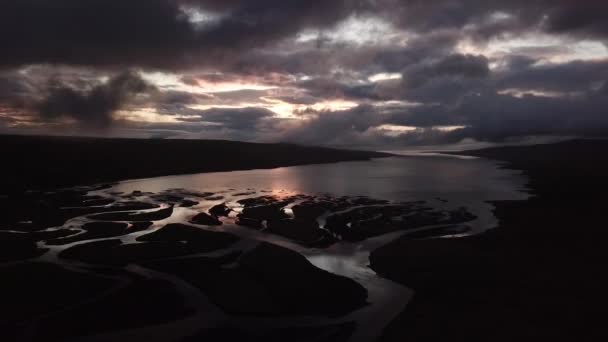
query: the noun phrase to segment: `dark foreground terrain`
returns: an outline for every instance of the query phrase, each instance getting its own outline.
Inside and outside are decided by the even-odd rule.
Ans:
[[[270,165],[278,160],[299,162],[350,156],[364,159],[381,154],[318,149],[318,156],[292,156],[293,151],[314,151],[291,145],[256,145],[223,142],[149,141],[12,137],[39,159],[31,160],[12,149],[8,158],[20,168],[3,168],[13,192],[0,197],[0,318],[0,341],[59,341],[89,337],[110,341],[347,341],[373,325],[377,306],[363,282],[319,269],[303,256],[302,251],[337,250],[385,233],[402,231],[408,234],[376,250],[370,255],[371,267],[380,275],[414,289],[416,295],[384,331],[381,341],[444,341],[605,340],[604,318],[606,285],[605,266],[608,255],[605,218],[608,163],[608,141],[574,141],[551,145],[495,148],[466,153],[506,161],[505,167],[523,170],[530,176],[531,200],[494,202],[501,227],[477,236],[449,239],[437,237],[467,232],[467,223],[475,218],[464,209],[449,211],[431,207],[425,201],[397,203],[363,197],[279,193],[266,189],[229,189],[215,193],[176,188],[157,193],[143,191],[117,192],[108,184],[52,191],[17,191],[26,185],[43,187],[104,181],[120,176],[119,169],[136,178],[166,169],[163,163],[173,161],[187,169],[185,159],[216,160],[200,150],[172,150],[174,144],[228,145],[245,160],[256,164],[255,154],[243,146],[259,148],[257,156]],[[117,145],[163,146],[135,162],[127,160],[136,152],[115,151],[108,146]],[[47,144],[57,151],[87,150],[83,155],[57,154],[67,163],[52,163],[53,154],[46,154]],[[93,156],[98,153],[105,162],[121,155],[106,171]],[[226,165],[239,164],[218,151],[213,154]],[[266,155],[270,146],[276,146],[281,153]],[[350,269],[368,268],[362,263]],[[48,173],[39,164],[52,167]]]
[[[401,238],[375,251],[370,257],[372,268],[380,274],[414,289],[416,293],[406,309],[386,329],[382,341],[552,341],[558,340],[601,341],[608,337],[605,320],[608,279],[605,268],[608,261],[608,227],[606,223],[608,179],[608,142],[579,140],[549,145],[493,148],[465,153],[505,161],[508,168],[524,170],[530,178],[529,185],[535,197],[528,201],[516,202],[497,202],[495,213],[501,222],[499,228],[477,236],[455,239],[432,239],[420,240]]]
[[[202,192],[183,189],[172,189],[157,193],[138,191],[123,193],[110,187],[95,186],[40,193],[28,192],[19,210],[0,217],[0,318],[1,341],[62,341],[74,338],[97,338],[101,341],[324,341],[328,342],[347,341],[358,332],[377,337],[390,317],[376,325],[369,322],[387,308],[369,300],[367,283],[319,269],[304,256],[332,246],[347,254],[352,243],[392,232],[408,232],[426,226],[442,226],[422,233],[427,237],[461,232],[475,216],[463,209],[447,210],[430,207],[424,201],[396,203],[365,197],[293,194],[265,190]],[[344,274],[368,274],[366,259],[341,267],[350,270]],[[329,252],[323,254],[327,260],[338,260]],[[391,300],[406,302],[395,295]]]
[[[290,144],[263,144],[216,140],[155,140],[133,139],[105,139],[97,138],[0,135],[0,145],[2,152],[2,169],[0,173],[0,193],[17,192],[40,188],[46,189],[58,187],[177,174],[240,170],[357,160],[366,160],[370,158],[386,156],[389,154],[367,151],[342,150],[318,147],[308,147]]]

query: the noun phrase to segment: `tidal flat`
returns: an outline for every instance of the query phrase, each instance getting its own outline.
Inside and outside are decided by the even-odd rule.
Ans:
[[[446,155],[406,157],[387,156],[378,159],[241,171],[201,173],[136,179],[93,185],[25,191],[2,196],[2,208],[9,208],[0,221],[2,245],[0,256],[6,287],[3,312],[7,335],[17,340],[55,340],[80,339],[106,341],[125,339],[153,341],[210,339],[223,340],[222,335],[248,337],[244,340],[304,338],[308,340],[373,341],[386,334],[386,326],[406,312],[420,295],[416,284],[394,278],[370,258],[378,250],[397,241],[457,240],[485,232],[499,224],[489,200],[526,200],[525,179],[519,172],[501,168],[501,164],[483,159],[462,158]],[[396,255],[389,265],[424,264],[431,256]]]

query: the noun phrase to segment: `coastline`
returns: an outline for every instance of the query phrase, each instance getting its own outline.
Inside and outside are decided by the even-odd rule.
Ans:
[[[529,186],[534,196],[526,201],[492,201],[500,227],[479,235],[453,239],[432,239],[420,240],[400,238],[372,252],[370,257],[371,267],[380,275],[414,289],[416,293],[408,306],[386,329],[380,341],[400,341],[407,338],[417,341],[444,339],[506,341],[534,339],[559,339],[607,335],[596,313],[604,308],[602,301],[608,279],[601,271],[608,256],[604,243],[608,235],[603,226],[603,214],[607,208],[604,198],[608,185],[605,176],[608,171],[608,157],[603,153],[608,147],[605,141],[577,140],[547,145],[501,147],[458,153],[505,161],[505,167],[524,171],[529,178]]]
[[[29,190],[49,190],[58,188],[144,178],[197,173],[261,169],[291,166],[365,160],[393,156],[387,153],[370,151],[348,150],[281,143],[268,144],[218,140],[160,140],[33,136],[0,135],[0,144],[5,152],[3,156],[4,165],[8,165],[0,173],[0,194],[17,194]]]

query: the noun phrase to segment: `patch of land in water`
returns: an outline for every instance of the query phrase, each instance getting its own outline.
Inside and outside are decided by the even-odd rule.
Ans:
[[[140,178],[144,178],[179,174],[257,169],[345,161],[366,160],[373,158],[390,156],[386,153],[303,146],[283,143],[269,144],[216,140],[175,140],[129,139],[0,135],[3,167],[0,172],[0,193],[18,193],[25,190],[54,188]]]
[[[405,236],[371,253],[371,267],[381,275],[414,289],[416,293],[407,307],[386,329],[380,341],[426,341],[449,340],[457,341],[590,340],[604,340],[608,337],[602,313],[606,308],[606,291],[608,280],[605,269],[608,258],[606,219],[608,182],[608,141],[575,140],[556,144],[494,148],[461,153],[505,161],[507,167],[524,171],[530,178],[529,187],[536,196],[527,201],[495,201],[495,214],[500,220],[499,228],[476,236],[454,239],[410,239]]]
[[[214,336],[232,323],[235,334],[258,338],[299,338],[312,341],[347,340],[354,330],[367,329],[367,319],[356,318],[378,303],[368,299],[368,286],[358,278],[327,272],[301,254],[302,250],[323,249],[342,243],[349,244],[389,232],[404,231],[414,232],[422,226],[441,226],[423,234],[429,237],[453,232],[456,223],[464,228],[474,217],[464,209],[448,210],[423,201],[399,203],[359,196],[332,196],[328,194],[291,194],[283,191],[228,189],[213,193],[174,188],[155,193],[138,190],[123,193],[111,187],[91,186],[48,192],[31,192],[24,195],[21,214],[12,213],[0,217],[0,269],[10,287],[4,296],[6,304],[0,310],[11,336],[43,340],[47,335],[52,341],[107,333],[118,339],[121,330],[144,331],[166,325],[181,326],[179,322],[197,317],[192,338]],[[50,305],[30,303],[31,310],[13,318],[23,302],[46,296],[66,296],[65,306],[59,301]],[[84,287],[98,279],[109,283],[102,289],[91,288],[90,297],[81,298],[78,291],[57,292],[54,288],[71,289],[79,283]],[[48,287],[36,276],[38,272],[45,277],[48,272],[53,278]],[[122,299],[129,307],[114,316],[111,310],[121,310]],[[366,265],[357,263],[346,267],[354,271]],[[20,290],[18,283],[33,279]],[[206,296],[210,304],[201,304],[201,296]],[[197,203],[187,207],[179,206],[186,201]],[[379,330],[388,319],[382,320],[375,328]],[[221,324],[215,320],[223,317],[227,322]],[[172,338],[178,338],[180,333],[170,332]],[[190,285],[188,291],[180,282]],[[157,317],[155,311],[164,313]]]

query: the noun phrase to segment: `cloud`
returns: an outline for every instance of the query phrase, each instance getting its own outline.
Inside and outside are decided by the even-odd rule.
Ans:
[[[426,32],[444,29],[457,30],[478,38],[485,39],[506,34],[519,33],[528,30],[541,30],[549,33],[573,35],[581,37],[590,37],[604,39],[608,38],[608,26],[602,16],[608,9],[608,4],[602,0],[589,0],[584,2],[571,0],[540,0],[536,1],[522,0],[503,1],[499,0],[462,0],[458,1],[444,0],[429,1],[405,0],[379,0],[374,2],[374,10],[381,13],[399,26],[420,32]]]
[[[112,128],[104,132],[129,132],[135,136],[178,136],[270,141],[282,140],[313,144],[357,146],[393,146],[466,140],[501,141],[533,135],[608,135],[604,111],[608,89],[608,25],[602,14],[608,10],[607,1],[541,0],[445,0],[429,1],[407,0],[263,0],[257,1],[235,0],[0,0],[0,119],[4,129],[36,127],[36,132],[64,127]]]
[[[51,85],[48,93],[35,107],[42,120],[56,120],[62,118],[71,118],[86,126],[97,128],[103,128],[109,126],[112,122],[114,112],[119,109],[135,96],[149,90],[151,86],[135,73],[127,72],[118,75],[104,83],[96,85],[85,91],[79,90],[63,84]]]
[[[262,120],[274,117],[276,114],[269,110],[262,108],[240,108],[236,109],[226,108],[212,108],[212,109],[201,111],[199,117],[195,118],[183,119],[183,121],[192,122],[205,122],[215,124],[225,128],[237,130],[255,130],[256,127]]]
[[[608,10],[608,3],[601,0],[593,0],[582,2],[584,3],[574,1],[562,0],[552,6],[544,26],[547,31],[555,33],[562,33],[573,34],[586,37],[599,37],[605,40],[608,38],[608,25],[603,14]]]
[[[409,88],[417,88],[423,86],[434,79],[443,78],[455,79],[478,78],[483,78],[489,75],[488,59],[483,56],[456,54],[452,54],[437,60],[428,62],[424,61],[421,63],[409,65],[403,72],[404,85]]]
[[[330,112],[319,112],[314,116],[285,131],[282,139],[287,141],[309,144],[342,145],[355,142],[361,140],[361,136],[369,129],[379,124],[382,120],[377,116],[373,106],[362,105],[349,110]]]
[[[180,69],[212,63],[217,64],[219,60],[234,58],[244,50],[264,46],[308,27],[329,27],[357,9],[357,1],[342,0],[338,1],[305,0],[285,1],[270,0],[254,1],[227,1],[221,5],[216,1],[131,0],[127,1],[110,0],[58,0],[54,1],[38,0],[0,0],[0,45],[4,47],[4,53],[0,55],[0,66],[11,67],[30,64],[49,63],[105,67],[110,68],[143,67],[169,69]],[[218,12],[219,19],[208,22],[194,22],[191,14],[207,10]]]
[[[565,63],[537,64],[532,61],[518,64],[514,64],[506,70],[496,75],[496,87],[504,89],[514,88],[526,90],[531,89],[539,91],[577,92],[587,92],[608,78],[608,58],[607,60],[591,61],[576,61]]]
[[[238,68],[243,54],[267,48],[307,29],[327,30],[353,15],[378,17],[395,24],[398,28],[422,34],[427,37],[451,30],[455,36],[461,35],[492,37],[535,29],[551,33],[605,39],[608,35],[608,25],[601,15],[608,10],[606,1],[590,0],[583,3],[570,0],[510,1],[452,0],[422,1],[408,0],[339,0],[335,1],[307,0],[214,1],[210,0],[133,0],[127,1],[109,0],[20,0],[0,0],[0,43],[4,48],[0,64],[6,67],[44,63],[79,65],[115,68],[136,67],[158,68],[174,70],[202,66]]]

